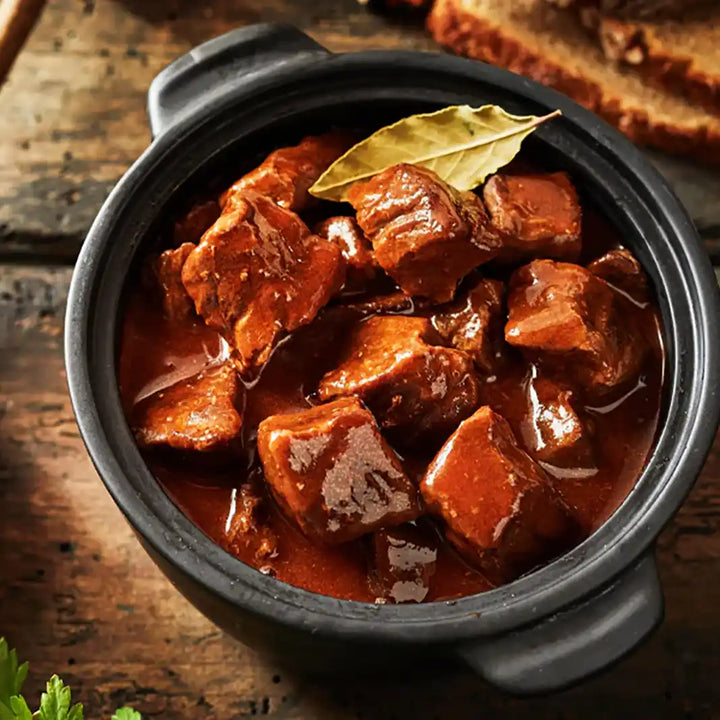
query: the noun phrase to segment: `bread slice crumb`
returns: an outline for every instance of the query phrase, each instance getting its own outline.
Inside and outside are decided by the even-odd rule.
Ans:
[[[688,13],[700,12],[716,6],[717,0],[546,0],[558,7],[593,8],[608,16],[636,20],[653,20],[682,19],[687,17]]]
[[[681,21],[638,22],[609,17],[592,8],[577,8],[582,23],[597,39],[607,60],[630,66],[652,85],[683,96],[691,102],[699,104],[715,114],[720,114],[720,6],[704,14],[698,13]]]
[[[651,87],[631,69],[616,67],[608,62],[599,46],[588,35],[575,14],[555,8],[543,0],[437,0],[428,18],[428,27],[435,40],[458,54],[485,61],[524,75],[564,93],[617,127],[636,143],[656,147],[672,153],[693,157],[705,163],[720,164],[720,118],[672,93]]]

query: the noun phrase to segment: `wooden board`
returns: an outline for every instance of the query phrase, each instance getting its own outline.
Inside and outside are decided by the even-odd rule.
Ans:
[[[47,10],[0,96],[0,629],[33,665],[26,692],[36,698],[49,674],[59,672],[86,705],[88,719],[107,717],[116,706],[131,703],[147,716],[173,720],[233,720],[261,715],[288,720],[474,720],[478,717],[553,720],[720,718],[720,552],[720,439],[690,499],[660,540],[658,552],[667,600],[667,619],[660,631],[625,663],[581,687],[549,699],[519,701],[506,698],[463,671],[443,678],[314,681],[282,671],[216,630],[177,593],[145,555],[96,475],[79,438],[66,392],[61,349],[62,318],[70,270],[57,264],[71,264],[90,222],[111,186],[150,141],[144,111],[146,87],[159,69],[193,45],[238,25],[279,19],[296,24],[334,51],[397,47],[435,50],[417,22],[390,21],[367,13],[352,0],[217,0],[203,4],[186,0],[54,0]],[[720,174],[655,154],[654,161],[672,181],[720,260]]]
[[[280,20],[297,25],[331,50],[341,52],[375,48],[397,48],[438,51],[415,14],[388,19],[368,12],[353,0],[216,0],[210,3],[196,3],[189,0],[108,0],[96,3],[91,0],[57,0],[49,5],[2,91],[0,119],[0,258],[23,258],[35,261],[72,261],[95,214],[112,186],[150,141],[145,114],[145,95],[150,82],[157,72],[190,47],[234,27],[256,22]],[[690,163],[654,154],[653,159],[672,182],[720,258],[720,172],[703,171]]]
[[[613,718],[712,718],[720,708],[720,614],[720,536],[716,533],[720,512],[720,438],[692,495],[660,540],[658,554],[667,602],[667,618],[661,630],[626,662],[599,678],[555,698],[520,702],[504,697],[467,672],[423,681],[312,681],[273,666],[214,628],[176,592],[144,553],[93,470],[75,426],[66,390],[61,351],[61,327],[69,270],[0,265],[0,367],[2,432],[0,436],[0,631],[33,663],[27,691],[35,696],[51,672],[60,673],[88,707],[87,718],[107,717],[116,704],[129,702],[147,715],[169,720],[218,719],[229,720],[259,715],[296,720],[332,720],[366,718],[373,720],[472,720],[489,712],[510,713],[515,720],[602,719],[613,707]]]
[[[434,44],[423,32],[421,23],[394,25],[362,8],[353,0],[318,0],[312,3],[289,0],[224,0],[208,3],[126,0],[107,0],[101,3],[60,0],[51,3],[2,91],[2,111],[0,115],[0,257],[18,254],[60,260],[72,259],[94,215],[115,181],[150,142],[145,113],[145,96],[150,82],[160,69],[194,45],[233,28],[256,22],[280,20],[297,25],[333,51],[400,47],[430,50]]]

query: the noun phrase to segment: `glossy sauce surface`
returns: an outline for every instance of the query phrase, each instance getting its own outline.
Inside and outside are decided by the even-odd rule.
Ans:
[[[344,335],[360,319],[358,314],[338,304],[327,307],[313,323],[296,331],[276,348],[258,380],[245,386],[240,406],[243,411],[242,453],[217,463],[198,461],[189,454],[145,450],[144,455],[150,468],[168,494],[198,527],[222,547],[229,548],[228,531],[235,512],[238,488],[250,478],[263,476],[255,445],[258,423],[269,415],[301,411],[317,403],[315,393],[320,377],[335,366]],[[544,464],[561,496],[575,513],[585,534],[591,533],[617,508],[634,484],[646,461],[657,431],[661,403],[663,359],[658,315],[650,304],[636,301],[622,292],[622,301],[648,340],[651,349],[636,384],[599,402],[587,403],[579,408],[593,429],[595,456],[592,468],[556,467]],[[144,398],[200,371],[208,363],[228,356],[225,342],[197,316],[169,322],[155,293],[138,281],[128,295],[119,355],[119,385],[127,415]],[[267,493],[268,523],[278,538],[279,555],[272,560],[272,573],[279,579],[311,591],[342,598],[373,602],[376,598],[368,572],[370,546],[367,537],[329,548],[307,539],[281,512]],[[519,439],[528,386],[534,384],[538,368],[513,351],[501,376],[481,377],[481,402],[504,416]],[[424,519],[427,531],[437,535],[438,549],[436,570],[427,601],[449,599],[488,590],[491,585],[482,574],[465,563],[429,519]],[[604,220],[588,210],[583,219],[583,263],[618,245],[618,238]],[[419,479],[437,448],[422,446],[397,448],[409,477]],[[507,280],[507,268],[483,269],[483,275]],[[252,553],[233,547],[240,559],[253,565]],[[404,313],[430,314],[419,306]]]
[[[170,453],[146,452],[145,457],[150,468],[168,494],[190,519],[218,544],[228,548],[227,532],[234,512],[236,488],[255,473],[263,474],[255,449],[256,429],[261,420],[271,415],[298,411],[312,406],[311,394],[323,373],[332,368],[339,337],[348,327],[352,315],[344,310],[330,310],[310,326],[301,329],[277,349],[258,382],[245,394],[244,443],[246,454],[221,467],[188,464],[188,458],[173,457]],[[149,394],[195,374],[208,362],[223,357],[224,344],[218,334],[196,317],[170,323],[165,319],[154,298],[139,286],[129,297],[123,329],[119,367],[120,388],[126,412]],[[279,539],[279,555],[272,562],[275,577],[313,592],[372,603],[376,597],[368,583],[368,547],[364,538],[334,547],[321,546],[308,539],[286,519],[268,493],[269,523]],[[431,600],[451,598],[488,590],[492,585],[478,572],[466,565],[447,544],[440,544]],[[427,458],[407,458],[406,468],[416,477],[424,468]],[[239,558],[252,565],[252,554]]]

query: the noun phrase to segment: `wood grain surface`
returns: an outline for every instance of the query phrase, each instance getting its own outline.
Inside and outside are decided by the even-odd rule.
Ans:
[[[378,48],[398,48],[437,51],[416,15],[401,14],[389,19],[369,12],[352,0],[216,0],[207,3],[188,0],[56,0],[47,6],[42,19],[15,65],[3,92],[0,113],[0,258],[63,262],[72,261],[89,225],[111,187],[150,142],[145,113],[145,95],[151,79],[163,67],[192,46],[232,28],[255,22],[280,20],[297,25],[334,52]],[[671,181],[720,259],[720,173],[697,168],[693,163],[653,153],[652,158]]]
[[[372,15],[351,0],[222,0],[202,3],[180,0],[57,0],[49,5],[0,96],[0,629],[33,665],[26,690],[35,697],[49,674],[59,672],[86,705],[88,719],[107,717],[116,706],[129,702],[147,716],[173,720],[232,720],[256,716],[301,720],[465,720],[502,717],[539,720],[720,718],[720,535],[720,441],[716,445],[695,491],[660,540],[658,554],[667,601],[667,619],[659,632],[623,664],[578,688],[549,699],[521,701],[505,698],[468,673],[412,679],[316,681],[282,671],[216,630],[174,590],[143,552],[91,466],[75,426],[65,386],[61,344],[62,317],[72,261],[91,220],[111,186],[150,140],[145,118],[145,92],[154,73],[189,47],[233,27],[266,19],[296,23],[334,51],[382,47],[434,49],[416,20],[387,19]],[[654,155],[654,159],[674,184],[720,259],[720,177],[677,160]]]
[[[41,13],[46,0],[1,0],[0,5],[0,85],[1,87],[9,71]]]
[[[88,707],[88,719],[106,717],[118,703],[130,702],[145,714],[169,720],[232,720],[259,715],[296,720],[469,720],[509,711],[514,719],[540,720],[622,718],[720,718],[720,576],[720,440],[715,447],[693,493],[659,542],[658,555],[667,603],[666,622],[650,641],[621,665],[581,687],[549,699],[519,701],[506,698],[468,673],[400,681],[313,681],[282,671],[215,629],[165,579],[142,550],[92,468],[76,429],[67,395],[61,352],[62,316],[70,270],[0,265],[0,376],[2,384],[0,450],[0,629],[32,664],[28,690],[35,695],[51,672],[59,672]]]

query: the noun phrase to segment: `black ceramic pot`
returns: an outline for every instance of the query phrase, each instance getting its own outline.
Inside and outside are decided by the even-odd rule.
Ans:
[[[714,275],[687,215],[667,185],[629,142],[602,121],[564,97],[522,77],[483,64],[442,55],[396,52],[333,55],[293,28],[266,24],[235,31],[192,50],[163,71],[150,86],[149,111],[154,141],[113,190],[89,232],[75,269],[69,300],[66,329],[66,357],[69,386],[80,429],[99,474],[145,546],[178,589],[219,626],[252,645],[270,649],[298,667],[341,669],[384,666],[398,660],[461,659],[496,686],[518,693],[543,692],[570,684],[610,664],[639,643],[662,620],[663,602],[653,555],[655,538],[680,505],[698,475],[714,435],[719,414],[720,341],[716,324],[720,311]],[[211,177],[235,178],[275,147],[336,125],[373,127],[416,112],[459,104],[497,103],[512,112],[543,114],[560,107],[563,117],[541,127],[525,146],[546,169],[565,169],[611,219],[652,280],[661,306],[667,355],[667,391],[661,432],[654,452],[634,490],[611,518],[583,544],[552,564],[497,590],[455,601],[411,606],[372,605],[318,596],[267,577],[225,553],[194,526],[166,496],[145,465],[123,416],[116,381],[116,342],[124,285],[136,259],[160,218],[167,218],[177,200]]]

